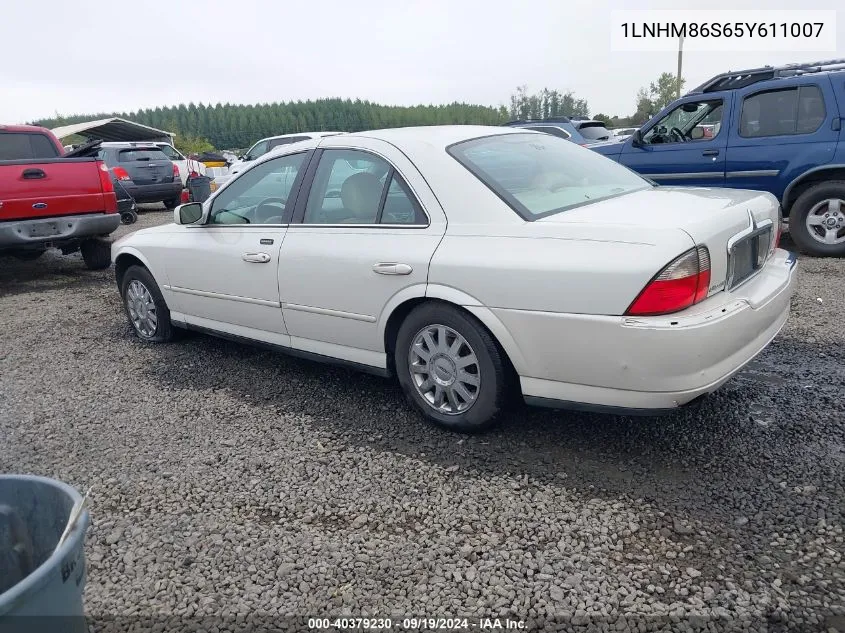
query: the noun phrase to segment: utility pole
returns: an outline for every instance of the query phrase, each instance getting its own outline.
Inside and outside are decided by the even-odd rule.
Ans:
[[[676,98],[680,98],[681,94],[682,74],[683,38],[681,35],[679,38],[678,60],[677,73],[677,78]]]

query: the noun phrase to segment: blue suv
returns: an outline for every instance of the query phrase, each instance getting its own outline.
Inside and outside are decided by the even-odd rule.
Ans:
[[[659,184],[751,189],[769,192],[778,198],[794,242],[805,253],[821,256],[845,256],[845,63],[845,59],[738,71],[718,75],[666,107],[625,141],[590,145],[592,149],[627,166]]]

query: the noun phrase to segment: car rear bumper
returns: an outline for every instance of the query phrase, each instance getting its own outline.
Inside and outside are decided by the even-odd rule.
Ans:
[[[512,335],[526,364],[520,378],[523,394],[528,402],[574,408],[611,411],[630,414],[651,414],[675,409],[717,389],[767,346],[786,322],[795,283],[795,257],[779,249],[757,276],[731,292],[721,292],[684,312],[658,317],[619,317],[564,314],[509,310],[493,310]]]
[[[48,246],[52,244],[56,245],[73,240],[111,234],[120,224],[120,213],[75,215],[6,222],[0,223],[0,249],[16,249]]]
[[[180,180],[173,183],[142,185],[128,184],[124,183],[123,186],[136,202],[141,203],[160,202],[180,197],[183,188]]]

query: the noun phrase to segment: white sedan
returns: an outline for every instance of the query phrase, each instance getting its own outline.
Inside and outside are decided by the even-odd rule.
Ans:
[[[137,231],[115,242],[112,252],[119,288],[130,321],[143,341],[165,342],[183,328],[263,344],[312,358],[337,362],[398,379],[409,398],[433,421],[456,430],[477,430],[489,424],[511,394],[519,393],[528,403],[630,414],[652,414],[677,409],[715,390],[768,345],[786,321],[794,285],[795,257],[778,247],[781,219],[777,200],[767,193],[724,189],[688,189],[657,186],[595,152],[543,133],[500,127],[448,126],[383,130],[311,139],[259,159],[205,202],[177,207],[173,224]]]

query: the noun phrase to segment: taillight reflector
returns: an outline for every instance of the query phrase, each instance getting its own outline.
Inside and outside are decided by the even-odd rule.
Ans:
[[[115,167],[113,170],[114,176],[120,181],[130,181],[131,177],[125,169],[121,167]]]
[[[179,179],[180,179],[180,171],[177,165],[173,163],[173,176],[174,180]]]
[[[649,282],[627,310],[625,315],[642,316],[668,314],[685,309],[705,299],[708,295],[710,282],[710,261],[709,252],[705,246],[699,246],[683,254],[674,260]]]
[[[108,167],[101,161],[97,161],[97,165],[99,170],[99,174],[101,189],[104,193],[114,192],[114,188],[111,176],[110,176]]]

